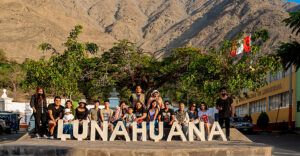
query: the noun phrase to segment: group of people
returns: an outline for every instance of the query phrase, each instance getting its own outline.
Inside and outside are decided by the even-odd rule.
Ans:
[[[170,108],[171,103],[168,101],[163,101],[161,97],[159,97],[159,91],[155,90],[151,93],[151,97],[147,99],[144,93],[143,95],[141,86],[136,86],[136,92],[132,94],[129,100],[129,106],[124,101],[116,106],[115,110],[111,109],[109,101],[104,101],[104,108],[99,110],[100,102],[97,100],[93,102],[94,108],[89,109],[86,107],[87,103],[85,100],[80,100],[76,109],[73,108],[71,100],[66,101],[64,108],[61,104],[61,99],[58,95],[54,99],[54,103],[47,105],[46,97],[43,88],[38,87],[35,94],[31,98],[30,104],[32,108],[35,119],[35,137],[40,138],[44,137],[45,138],[54,139],[54,132],[58,122],[58,120],[63,119],[64,123],[64,133],[72,135],[72,126],[71,122],[74,120],[79,120],[80,125],[85,120],[91,121],[95,119],[101,128],[103,128],[103,122],[107,120],[110,133],[112,133],[116,125],[119,121],[123,122],[129,134],[132,127],[133,122],[137,122],[137,126],[141,128],[143,120],[147,122],[147,129],[149,129],[149,122],[155,122],[155,130],[156,132],[159,122],[163,122],[164,126],[164,129],[170,129],[175,121],[181,126],[184,133],[187,134],[188,130],[188,123],[193,121],[196,125],[200,122],[204,122],[206,134],[209,135],[210,129],[214,121],[212,112],[208,110],[207,106],[205,102],[201,102],[198,109],[196,103],[192,103],[186,112],[184,103],[180,103],[178,110],[175,111]],[[221,127],[225,122],[226,136],[229,140],[229,130],[230,118],[233,114],[232,98],[228,96],[226,88],[220,89],[221,96],[216,103],[216,108],[218,111],[218,120]]]

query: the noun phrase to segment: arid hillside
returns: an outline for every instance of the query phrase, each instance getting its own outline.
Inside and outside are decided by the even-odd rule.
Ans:
[[[135,42],[147,51],[152,52],[161,50],[167,53],[172,49],[181,46],[194,46],[206,49],[213,47],[217,48],[225,38],[230,39],[234,39],[237,34],[244,32],[249,34],[255,30],[260,29],[268,29],[270,34],[271,39],[264,45],[263,52],[273,52],[281,41],[300,40],[300,38],[290,34],[291,30],[284,25],[281,21],[288,16],[287,10],[296,10],[300,8],[296,3],[288,3],[282,0],[0,0],[0,48],[7,53],[8,57],[21,61],[27,57],[37,59],[42,55],[42,52],[37,50],[37,46],[43,42],[49,42],[62,51],[63,49],[62,44],[66,39],[70,30],[76,25],[80,24],[84,26],[84,33],[81,35],[80,40],[94,42],[100,46],[102,51],[106,50],[112,46],[115,41],[122,39],[128,39]]]

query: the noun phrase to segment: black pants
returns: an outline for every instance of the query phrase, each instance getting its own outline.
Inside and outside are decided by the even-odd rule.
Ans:
[[[231,136],[230,135],[230,118],[219,118],[219,123],[222,128],[223,128],[224,120],[225,122],[226,136],[227,137]]]
[[[46,134],[47,134],[47,126],[46,128],[47,122],[47,114],[45,109],[42,114],[42,110],[41,109],[37,109],[37,111],[38,112],[34,113],[35,121],[35,133],[37,133],[41,135]]]

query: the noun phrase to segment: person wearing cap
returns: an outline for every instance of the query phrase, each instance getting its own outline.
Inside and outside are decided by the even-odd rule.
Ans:
[[[73,128],[71,123],[74,118],[74,117],[71,110],[68,108],[66,108],[64,112],[65,112],[63,119],[64,125],[64,134],[71,134],[69,135],[73,136]]]
[[[78,122],[81,123],[84,121],[82,120],[87,120],[87,119],[89,112],[87,108],[86,107],[86,100],[82,99],[79,101],[79,107],[76,108],[75,115],[75,119],[80,121]]]
[[[48,125],[50,136],[49,134],[49,139],[54,139],[54,134],[53,136],[54,130],[57,125],[58,120],[62,118],[64,109],[64,107],[60,105],[61,103],[61,98],[58,96],[57,95],[54,99],[54,104],[49,104],[48,109],[48,114],[49,120]]]
[[[157,90],[153,90],[151,94],[151,96],[148,101],[147,104],[147,109],[149,109],[150,105],[154,99],[155,100],[158,102],[158,107],[159,109],[163,109],[164,108],[163,101],[161,97],[159,97],[159,91]]]
[[[131,102],[129,103],[131,107],[135,108],[136,102],[139,101],[141,102],[144,107],[146,103],[146,96],[142,93],[142,89],[140,85],[137,85],[136,88],[136,93],[133,93],[131,96],[129,101]]]

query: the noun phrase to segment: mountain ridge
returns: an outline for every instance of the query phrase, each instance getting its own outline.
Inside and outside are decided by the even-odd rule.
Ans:
[[[268,29],[270,34],[271,39],[264,45],[262,51],[267,53],[274,51],[280,42],[286,42],[292,39],[299,41],[299,37],[291,34],[291,30],[282,23],[283,19],[288,17],[287,10],[297,10],[300,5],[279,0],[168,0],[2,0],[0,3],[1,14],[0,12],[0,48],[6,52],[9,58],[13,58],[20,62],[26,57],[37,59],[43,54],[37,50],[37,46],[43,42],[47,42],[58,48],[58,51],[63,51],[62,43],[65,41],[71,29],[78,24],[82,24],[84,28],[84,32],[79,38],[80,41],[85,41],[94,42],[100,46],[101,51],[105,51],[112,47],[114,42],[121,39],[128,39],[136,43],[148,52],[163,51],[162,55],[167,55],[172,49],[182,46],[194,46],[206,50],[211,47],[218,48],[225,39],[233,40],[239,33],[244,32],[249,34],[255,30],[264,29]]]

